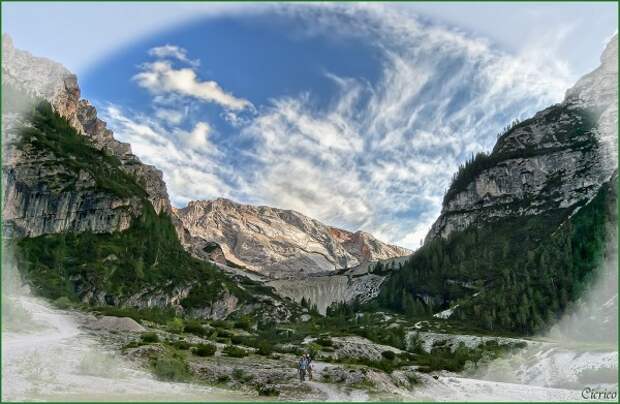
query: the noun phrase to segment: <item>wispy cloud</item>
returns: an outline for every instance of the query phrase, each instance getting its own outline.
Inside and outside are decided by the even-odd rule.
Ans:
[[[564,65],[530,57],[542,50],[530,48],[527,55],[507,55],[496,50],[486,41],[452,29],[421,22],[414,15],[382,6],[283,7],[281,11],[299,19],[301,35],[331,35],[361,37],[370,42],[382,53],[381,78],[373,84],[356,77],[343,77],[327,72],[324,78],[336,84],[338,90],[330,103],[316,107],[311,90],[298,96],[273,99],[269,104],[258,107],[254,116],[241,119],[233,112],[252,107],[249,102],[226,93],[214,82],[200,81],[192,68],[176,69],[164,59],[145,65],[135,80],[142,86],[161,96],[171,93],[217,103],[229,110],[222,116],[240,131],[231,141],[245,146],[222,151],[210,139],[213,128],[205,123],[186,131],[164,129],[171,122],[162,112],[154,117],[129,118],[112,110],[108,113],[111,125],[123,140],[130,142],[139,156],[163,170],[175,203],[219,196],[297,210],[331,224],[372,232],[381,239],[416,249],[440,210],[442,197],[457,166],[472,153],[490,149],[499,130],[514,118],[524,118],[552,102],[558,102],[570,82]],[[243,165],[231,163],[243,158]]]

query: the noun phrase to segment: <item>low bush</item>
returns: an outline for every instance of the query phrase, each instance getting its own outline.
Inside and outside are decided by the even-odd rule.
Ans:
[[[395,359],[396,355],[393,351],[386,350],[386,351],[381,352],[381,356],[386,359],[392,361]]]
[[[70,308],[73,304],[68,297],[64,296],[62,296],[54,301],[53,303],[57,308],[62,309],[66,309]]]
[[[230,381],[230,376],[228,375],[219,375],[217,378],[217,382],[220,383],[226,383]]]
[[[212,344],[198,344],[192,350],[195,355],[202,357],[213,356],[217,350],[216,346]]]
[[[235,345],[239,345],[244,344],[244,343],[246,340],[246,338],[242,336],[236,335],[234,335],[230,337],[231,343]]]
[[[240,329],[246,330],[247,331],[251,330],[252,326],[252,323],[250,319],[245,317],[238,320],[234,323],[234,327]]]
[[[219,320],[214,320],[211,322],[211,326],[218,328],[224,328],[229,329],[233,328],[233,323],[229,322],[231,321]]]
[[[191,346],[187,341],[183,340],[179,340],[175,342],[171,345],[180,350],[188,350]]]
[[[240,358],[248,355],[248,352],[244,349],[237,347],[233,345],[227,345],[223,350],[223,351],[227,356]]]
[[[259,396],[263,396],[272,397],[279,396],[280,392],[274,386],[258,385],[257,387],[257,391]]]
[[[270,356],[273,352],[273,344],[268,340],[262,339],[257,342],[255,347],[258,349],[257,354],[265,356]]]
[[[164,354],[156,358],[152,363],[153,374],[159,379],[164,381],[183,382],[190,380],[191,374],[188,365],[181,356],[172,354]]]
[[[184,332],[193,334],[199,336],[203,337],[207,335],[207,331],[199,321],[194,320],[190,320],[185,322],[184,327]]]
[[[146,332],[142,334],[141,337],[142,342],[147,343],[154,343],[159,342],[159,338],[157,334],[153,332]]]
[[[238,368],[234,368],[232,372],[232,377],[237,380],[241,382],[246,383],[252,380],[253,376],[250,374],[246,373],[243,369]]]
[[[184,325],[183,321],[179,318],[175,317],[167,322],[166,325],[167,330],[174,333],[180,333],[184,331]]]
[[[316,342],[317,344],[322,346],[323,347],[329,347],[333,346],[333,341],[328,337],[320,337],[320,338],[316,340]]]

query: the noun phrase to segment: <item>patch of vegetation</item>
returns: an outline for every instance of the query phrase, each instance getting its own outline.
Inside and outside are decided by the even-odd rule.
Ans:
[[[233,357],[240,358],[244,357],[248,355],[248,351],[242,348],[232,345],[228,345],[223,349],[223,353],[224,353],[228,356]]]
[[[176,352],[165,352],[159,355],[151,361],[151,366],[153,373],[159,380],[177,382],[186,382],[191,379],[192,375],[184,356]]]
[[[329,337],[321,336],[316,341],[317,344],[323,347],[331,347],[333,344],[333,342]]]
[[[274,386],[270,386],[261,384],[256,386],[257,391],[259,396],[275,397],[280,395],[280,394],[279,390]]]
[[[154,343],[159,342],[159,337],[156,333],[152,332],[146,332],[141,335],[141,339],[143,343]]]
[[[182,350],[189,350],[191,346],[191,344],[184,340],[178,340],[174,342],[171,345],[177,349]]]
[[[395,352],[387,350],[388,351],[382,351],[381,354],[383,358],[388,360],[391,361],[395,359],[396,357],[396,356]]]
[[[192,352],[196,355],[202,357],[213,356],[217,350],[217,347],[213,344],[197,344],[192,350]]]
[[[202,323],[197,320],[186,320],[184,324],[184,326],[183,330],[185,333],[189,333],[202,337],[206,336],[208,333],[204,326],[203,327]]]
[[[166,322],[166,327],[169,332],[176,333],[182,333],[184,330],[184,323],[182,319],[177,317],[174,318]]]
[[[232,377],[236,380],[243,383],[247,383],[253,380],[253,376],[250,374],[246,373],[243,369],[239,368],[235,368],[232,372]]]
[[[252,328],[253,321],[248,317],[246,315],[245,317],[239,318],[234,324],[234,328],[242,329],[243,330],[250,331]]]

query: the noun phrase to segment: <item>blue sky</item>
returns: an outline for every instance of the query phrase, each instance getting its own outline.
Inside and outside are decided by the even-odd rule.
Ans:
[[[519,3],[489,4],[267,4],[239,5],[192,3],[175,4],[61,3],[51,5],[3,3],[3,31],[12,35],[16,46],[61,62],[78,73],[83,96],[92,101],[117,138],[132,144],[132,150],[144,161],[162,169],[173,204],[180,207],[192,199],[226,197],[243,202],[295,209],[332,225],[368,231],[387,241],[415,249],[440,211],[442,197],[457,166],[472,153],[492,148],[496,133],[514,118],[525,118],[549,104],[560,101],[565,91],[579,76],[595,67],[606,40],[617,30],[617,4],[541,4]]]

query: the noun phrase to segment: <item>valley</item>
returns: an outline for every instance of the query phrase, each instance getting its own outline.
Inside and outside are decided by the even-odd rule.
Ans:
[[[76,76],[59,64],[15,48],[8,36],[3,35],[3,130],[3,400],[81,400],[252,401],[256,400],[359,401],[438,400],[479,401],[579,401],[584,387],[617,390],[617,289],[609,288],[594,301],[589,292],[598,283],[617,284],[617,63],[617,35],[607,46],[599,68],[577,82],[564,101],[506,129],[489,154],[478,154],[460,168],[444,198],[442,211],[418,251],[383,243],[369,233],[335,228],[296,211],[237,203],[225,198],[189,202],[185,208],[172,207],[161,172],[133,155],[130,145],[117,141],[88,100],[81,99]],[[296,366],[303,352],[313,358],[313,381],[299,382]],[[606,337],[596,341],[578,336],[578,324],[600,324]],[[588,307],[605,307],[593,316]]]

